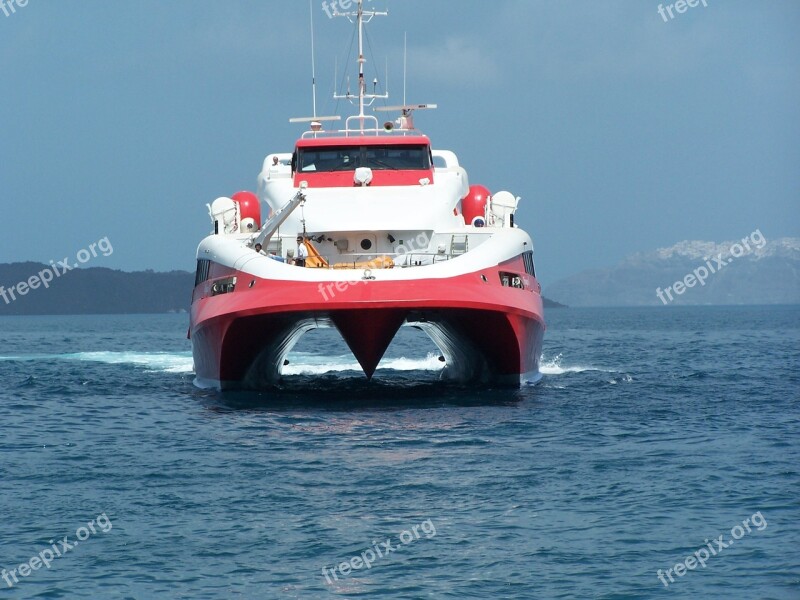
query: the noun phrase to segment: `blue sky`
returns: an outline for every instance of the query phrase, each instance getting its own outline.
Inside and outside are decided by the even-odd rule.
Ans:
[[[800,235],[800,5],[797,1],[710,0],[664,21],[654,1],[415,0],[373,0],[366,5],[390,10],[370,26],[369,80],[377,69],[381,80],[388,60],[390,104],[401,103],[403,32],[408,32],[408,102],[437,102],[440,109],[417,114],[416,123],[438,148],[455,150],[473,182],[511,191],[523,198],[516,221],[534,235],[538,272],[544,284],[584,269],[614,264],[627,255],[688,239],[724,240],[740,238],[759,228],[767,239]],[[308,0],[136,0],[32,0],[6,17],[0,9],[0,195],[2,202],[0,262],[61,260],[107,235],[115,252],[85,265],[137,270],[193,269],[196,243],[210,230],[205,204],[241,189],[252,189],[265,154],[291,150],[299,131],[287,118],[311,114]],[[353,31],[346,19],[328,19],[320,0],[311,0],[315,18],[319,114],[334,112],[334,64],[337,56],[340,76]]]

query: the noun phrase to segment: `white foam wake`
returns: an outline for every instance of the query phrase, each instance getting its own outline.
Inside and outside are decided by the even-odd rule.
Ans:
[[[540,372],[545,375],[559,375],[569,373],[579,373],[587,371],[591,371],[612,372],[608,370],[589,366],[562,366],[562,355],[560,354],[549,360],[545,360],[543,355],[540,365]]]
[[[193,373],[193,361],[191,352],[174,353],[158,352],[106,352],[87,352],[65,355],[61,358],[113,364],[128,364],[146,368],[147,370],[174,373]]]
[[[65,354],[28,354],[8,356],[0,356],[0,361],[48,361],[63,360],[96,362],[108,364],[129,364],[145,368],[149,370],[174,373],[193,373],[193,360],[190,352],[175,353],[157,352],[121,352],[99,351]]]
[[[65,360],[95,362],[116,365],[131,365],[155,372],[178,373],[192,373],[194,369],[191,352],[169,353],[165,352],[97,351],[55,355],[39,354],[0,356],[0,361],[42,361]],[[362,369],[352,355],[328,356],[304,352],[289,353],[289,364],[283,368],[283,375],[315,375],[333,372],[355,371],[360,373]],[[441,370],[444,366],[432,352],[424,358],[416,359],[401,357],[383,359],[378,368],[400,371],[424,370],[429,371]]]
[[[311,353],[299,352],[288,354],[289,364],[283,367],[282,374],[287,375],[315,375],[333,372],[354,371],[360,372],[361,368],[357,361],[350,355],[330,356],[322,356]],[[440,370],[444,367],[444,363],[440,362],[437,355],[430,353],[423,359],[412,359],[403,357],[395,358],[384,358],[378,366],[378,370],[387,369],[401,371],[423,370],[432,371]]]

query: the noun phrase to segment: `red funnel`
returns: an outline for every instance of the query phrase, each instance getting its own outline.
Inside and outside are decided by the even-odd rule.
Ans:
[[[358,310],[336,311],[331,313],[331,319],[358,361],[367,377],[371,379],[383,355],[406,317],[405,311],[393,309]]]

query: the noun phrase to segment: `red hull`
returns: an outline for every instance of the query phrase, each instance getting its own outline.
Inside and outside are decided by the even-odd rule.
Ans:
[[[264,280],[243,272],[227,271],[238,278],[235,291],[208,297],[211,281],[197,286],[192,306],[190,334],[198,383],[207,387],[254,389],[274,385],[280,378],[280,368],[287,353],[303,333],[316,327],[332,325],[337,328],[360,363],[367,377],[371,377],[390,342],[402,324],[413,324],[426,331],[441,350],[446,360],[444,375],[457,380],[519,385],[521,381],[538,378],[538,365],[545,326],[541,299],[535,279],[526,280],[526,289],[502,286],[497,268],[446,279],[422,279],[407,281],[302,282]],[[361,271],[353,271],[353,277],[361,276]]]

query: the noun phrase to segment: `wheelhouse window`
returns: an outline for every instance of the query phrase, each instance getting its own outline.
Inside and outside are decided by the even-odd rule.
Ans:
[[[298,148],[296,158],[296,172],[321,172],[350,171],[360,167],[368,167],[374,170],[429,170],[431,166],[431,155],[429,147],[425,145],[365,145],[334,147],[330,146],[315,148]]]

